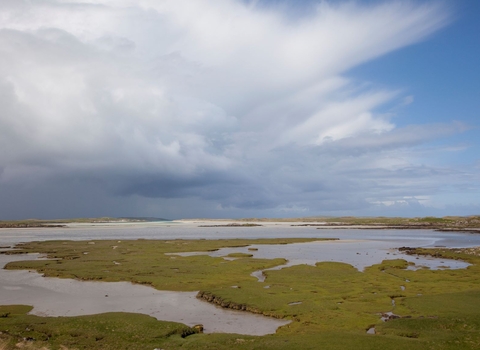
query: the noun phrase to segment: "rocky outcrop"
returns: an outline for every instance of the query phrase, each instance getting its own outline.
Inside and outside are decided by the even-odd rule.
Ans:
[[[204,329],[204,326],[201,324],[196,324],[198,325],[194,325],[194,326],[190,328],[193,328],[196,332],[197,333],[203,333]]]
[[[213,294],[209,292],[199,291],[196,298],[198,298],[225,308],[242,311],[245,311],[257,314],[261,314],[265,316],[277,318],[281,319],[283,317],[278,315],[259,310],[260,309],[245,304],[241,304],[225,300],[220,297]]]

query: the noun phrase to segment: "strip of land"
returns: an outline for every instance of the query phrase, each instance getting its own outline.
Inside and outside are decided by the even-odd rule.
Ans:
[[[226,219],[185,219],[177,221],[188,223],[195,223],[202,227],[240,227],[261,225],[284,224],[289,224],[292,226],[304,226],[315,227],[319,229],[345,228],[354,229],[430,229],[448,232],[461,232],[480,233],[480,216],[449,216],[440,218],[433,217],[413,218],[389,217],[314,217],[292,218],[262,218]]]

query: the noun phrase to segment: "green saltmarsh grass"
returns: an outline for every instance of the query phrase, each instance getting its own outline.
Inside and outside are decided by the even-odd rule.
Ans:
[[[436,249],[432,250],[418,249],[414,253],[431,254],[444,258],[463,259],[473,264],[465,270],[407,270],[408,263],[401,259],[383,261],[360,272],[348,264],[331,262],[318,263],[314,266],[300,265],[282,269],[265,271],[267,281],[260,283],[249,273],[286,263],[284,259],[256,259],[240,254],[232,261],[206,256],[181,257],[164,253],[214,250],[224,247],[237,247],[253,244],[289,243],[311,241],[300,239],[244,240],[190,241],[182,240],[160,241],[102,241],[82,242],[64,241],[27,243],[19,247],[19,252],[38,252],[59,260],[16,262],[8,264],[8,269],[34,269],[48,276],[107,281],[128,281],[151,285],[158,289],[185,291],[201,290],[204,296],[230,306],[245,305],[252,311],[293,321],[279,329],[275,335],[255,337],[232,334],[193,334],[183,338],[181,334],[193,333],[186,326],[168,322],[161,322],[144,315],[112,313],[100,315],[65,318],[42,318],[24,314],[29,310],[19,306],[0,320],[1,335],[10,345],[29,335],[30,324],[41,324],[48,332],[49,338],[39,336],[29,345],[51,349],[107,349],[349,349],[480,349],[480,257],[461,250]],[[383,323],[380,318],[384,312],[392,312],[403,317]],[[366,334],[366,329],[375,326],[377,335]],[[9,312],[2,306],[0,313],[5,315]],[[71,330],[81,329],[81,336]]]

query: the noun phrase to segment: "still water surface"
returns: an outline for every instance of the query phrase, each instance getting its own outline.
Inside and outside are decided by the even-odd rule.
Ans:
[[[275,333],[278,327],[288,324],[289,320],[281,320],[250,313],[220,308],[196,298],[197,292],[186,292],[160,291],[148,286],[136,285],[126,282],[95,282],[56,278],[46,278],[36,272],[7,270],[0,269],[0,305],[30,305],[34,307],[30,314],[41,316],[72,316],[87,315],[111,312],[126,312],[147,314],[161,320],[177,322],[192,326],[199,324],[203,324],[205,333],[234,333],[252,335],[262,335]],[[36,255],[32,254],[28,256],[7,255],[0,255],[0,267],[11,261],[35,259]]]
[[[309,238],[337,238],[345,240],[363,240],[388,242],[392,248],[401,246],[424,247],[440,246],[457,247],[480,246],[480,234],[457,233],[447,232],[438,232],[431,230],[395,230],[387,229],[383,230],[371,229],[319,229],[315,227],[293,226],[287,223],[267,223],[257,227],[197,227],[204,222],[159,222],[154,223],[76,224],[70,224],[64,228],[0,229],[0,245],[29,241],[61,240],[124,239],[226,239],[243,238],[247,239],[266,238],[292,238],[296,237]]]
[[[19,242],[52,240],[147,239],[226,239],[241,238],[249,239],[266,238],[338,238],[338,241],[304,243],[284,245],[254,245],[255,251],[249,251],[248,247],[223,249],[208,254],[215,256],[225,256],[232,252],[250,253],[259,258],[284,258],[288,260],[287,266],[298,264],[314,264],[320,261],[337,261],[351,264],[360,270],[386,259],[402,258],[412,262],[418,267],[425,266],[431,268],[463,268],[469,265],[463,262],[433,259],[403,255],[395,249],[403,246],[418,247],[431,247],[435,246],[458,247],[480,246],[480,234],[448,233],[429,230],[380,230],[358,229],[318,229],[314,227],[294,227],[284,223],[279,224],[273,223],[258,227],[198,227],[199,223],[184,223],[165,222],[161,223],[137,223],[93,225],[89,224],[73,224],[66,228],[14,229],[0,229],[0,246],[9,246]],[[247,313],[221,309],[195,298],[195,293],[167,292],[155,290],[149,287],[122,283],[83,282],[65,279],[45,278],[34,272],[22,271],[8,271],[1,269],[0,274],[0,304],[27,304],[35,306],[32,313],[40,315],[69,316],[114,311],[124,311],[148,314],[162,320],[176,321],[191,325],[203,323],[207,332],[228,332],[257,335],[272,333],[287,322]],[[8,257],[0,255],[0,267],[12,259],[19,260],[27,257]],[[254,276],[261,280],[264,276],[261,271]]]

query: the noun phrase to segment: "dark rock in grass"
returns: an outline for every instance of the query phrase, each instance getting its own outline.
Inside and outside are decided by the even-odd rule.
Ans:
[[[186,328],[182,330],[181,334],[180,334],[182,338],[185,338],[189,336],[198,333],[192,328]]]
[[[277,317],[276,315],[268,315],[256,308],[254,308],[244,304],[239,304],[234,302],[226,301],[219,297],[207,292],[199,291],[196,298],[202,299],[210,303],[218,305],[224,308],[232,309],[234,310],[245,311],[258,314],[262,314],[266,316]]]
[[[390,321],[390,320],[402,318],[401,316],[394,314],[391,312],[381,313],[381,320],[384,322]]]
[[[204,326],[202,324],[198,324],[196,326],[195,324],[192,328],[197,332],[195,333],[203,333],[204,329]]]

